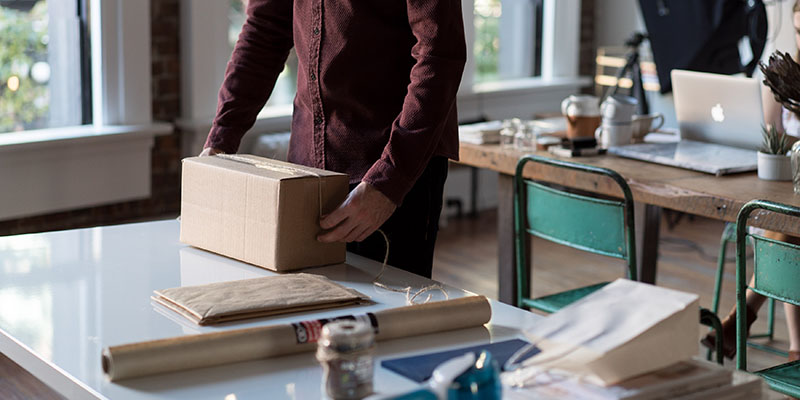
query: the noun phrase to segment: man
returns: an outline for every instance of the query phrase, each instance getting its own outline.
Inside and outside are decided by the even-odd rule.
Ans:
[[[385,0],[374,2],[354,0],[249,0],[247,18],[233,52],[219,96],[217,113],[202,154],[236,153],[242,135],[249,129],[269,96],[291,48],[295,47],[298,58],[298,78],[288,159],[294,163],[346,173],[350,176],[351,191],[340,207],[319,220],[323,231],[318,238],[322,242],[348,241],[348,250],[382,262],[385,250],[384,238],[374,232],[380,227],[390,241],[390,264],[430,278],[448,158],[458,159],[457,118],[455,100],[466,57],[460,0]]]

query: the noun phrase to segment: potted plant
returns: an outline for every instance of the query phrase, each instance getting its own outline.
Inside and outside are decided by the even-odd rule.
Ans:
[[[769,125],[763,128],[763,142],[761,148],[758,153],[758,178],[768,180],[792,180],[791,159],[787,154],[790,149],[790,143],[785,133],[778,131],[773,125]]]

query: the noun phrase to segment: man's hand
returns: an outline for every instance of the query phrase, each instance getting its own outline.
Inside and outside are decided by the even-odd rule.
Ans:
[[[361,182],[357,187],[350,192],[342,204],[333,212],[321,218],[320,225],[323,229],[330,231],[317,237],[320,242],[344,242],[363,241],[374,232],[392,215],[396,208],[395,204],[379,191],[365,182]]]
[[[224,154],[224,152],[220,150],[210,147],[208,147],[203,149],[203,151],[198,155],[201,157],[206,156],[210,156],[218,154]]]

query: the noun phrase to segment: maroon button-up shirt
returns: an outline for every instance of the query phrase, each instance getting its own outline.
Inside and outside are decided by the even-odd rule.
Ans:
[[[298,84],[294,105],[289,161],[349,174],[351,183],[362,181],[370,183],[398,205],[434,155],[458,159],[456,96],[466,58],[466,50],[460,0],[249,0],[247,18],[227,67],[225,79],[219,94],[217,114],[205,145],[231,153],[237,151],[242,136],[253,124],[257,115],[267,100],[293,46],[298,56]]]

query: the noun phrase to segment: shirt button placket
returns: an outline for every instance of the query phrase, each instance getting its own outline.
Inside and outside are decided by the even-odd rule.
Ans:
[[[312,105],[314,118],[313,136],[315,163],[318,168],[325,168],[324,118],[320,88],[317,75],[319,70],[321,39],[322,14],[323,0],[315,0],[313,4],[313,14],[312,23],[313,25],[310,51],[311,55],[309,65],[309,81],[310,91],[313,97]]]

